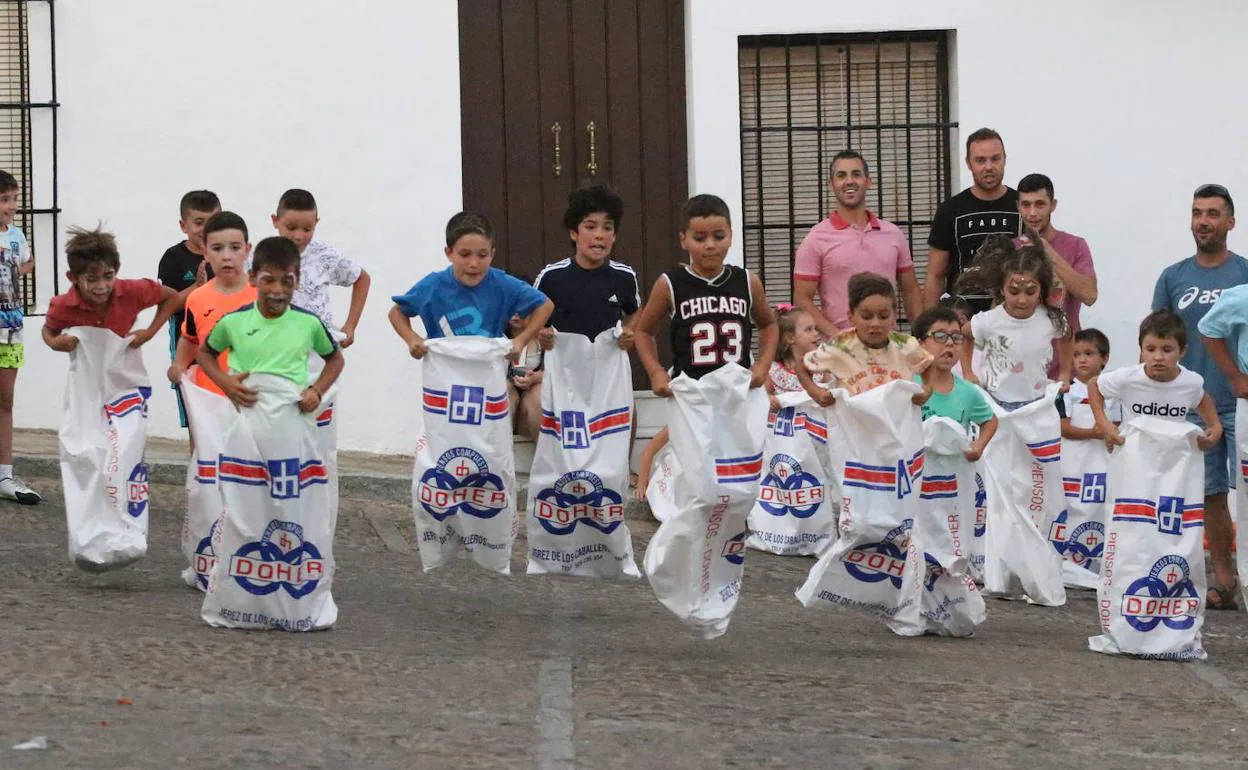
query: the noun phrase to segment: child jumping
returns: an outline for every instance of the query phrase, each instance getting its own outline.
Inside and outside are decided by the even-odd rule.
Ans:
[[[909,380],[925,371],[932,362],[932,356],[912,337],[895,330],[895,290],[888,280],[876,274],[863,272],[852,276],[848,285],[850,317],[855,329],[843,333],[806,354],[797,372],[800,382],[812,399],[823,406],[831,406],[834,400],[831,390],[817,385],[812,375],[822,373],[830,379],[833,387],[843,387],[853,394],[858,394],[895,380]],[[914,404],[925,403],[929,390],[914,396]]]
[[[981,391],[953,373],[959,352],[965,342],[958,313],[948,307],[936,307],[924,311],[915,321],[913,330],[922,347],[932,358],[932,364],[914,379],[930,389],[931,395],[922,406],[922,419],[936,416],[949,418],[962,426],[973,439],[965,457],[968,462],[976,462],[982,455],[985,447],[997,430],[998,421]]]
[[[1094,328],[1087,328],[1075,333],[1072,358],[1074,378],[1066,392],[1057,394],[1056,405],[1061,421],[1062,439],[1067,440],[1096,440],[1103,441],[1107,438],[1096,425],[1094,416],[1091,412],[1088,383],[1102,374],[1110,356],[1110,342],[1103,332]],[[1105,410],[1111,422],[1118,425],[1123,419],[1121,408],[1114,399],[1106,398]]]
[[[24,311],[21,294],[21,277],[32,272],[35,265],[26,236],[14,223],[20,191],[16,178],[6,171],[0,171],[0,498],[28,505],[38,504],[42,498],[13,475],[13,408],[17,373],[24,363],[24,344],[22,338]]]
[[[990,238],[976,255],[982,280],[994,293],[996,305],[991,309],[974,315],[964,330],[969,342],[962,349],[961,364],[966,380],[982,386],[1006,411],[1013,411],[1044,396],[1048,381],[1047,373],[1053,354],[1052,340],[1058,339],[1059,379],[1069,383],[1071,363],[1069,328],[1061,307],[1053,302],[1053,271],[1041,246],[1028,245],[1017,248],[1004,236]],[[979,373],[972,369],[972,348],[984,351]],[[1043,306],[1044,313],[1037,312]]]

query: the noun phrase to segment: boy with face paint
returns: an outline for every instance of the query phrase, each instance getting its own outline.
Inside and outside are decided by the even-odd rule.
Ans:
[[[245,384],[252,372],[286,377],[302,390],[298,406],[304,414],[319,409],[324,393],[333,385],[345,365],[343,355],[324,324],[316,315],[290,304],[299,282],[300,259],[296,244],[283,237],[269,237],[256,244],[249,279],[257,294],[257,301],[224,316],[216,325],[199,351],[198,364],[236,406],[247,408],[257,403],[257,392]],[[313,351],[324,359],[325,365],[315,382],[309,383],[309,353]],[[228,352],[228,374],[220,364],[217,357]]]

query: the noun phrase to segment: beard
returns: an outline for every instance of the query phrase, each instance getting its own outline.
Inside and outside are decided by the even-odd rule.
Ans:
[[[1199,236],[1195,236],[1197,251],[1201,253],[1210,254],[1214,254],[1219,253],[1226,248],[1226,236],[1212,232],[1203,242]]]

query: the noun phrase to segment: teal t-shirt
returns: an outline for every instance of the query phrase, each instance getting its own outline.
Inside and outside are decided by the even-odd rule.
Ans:
[[[968,431],[972,425],[980,425],[990,420],[995,414],[979,389],[955,375],[953,387],[948,394],[933,390],[931,396],[922,407],[922,416],[924,420],[935,416],[946,417],[957,422]],[[915,381],[922,384],[922,377],[916,374]]]
[[[253,304],[248,304],[222,317],[213,329],[205,345],[216,354],[229,351],[228,364],[230,371],[271,374],[291,379],[301,389],[308,385],[308,354],[313,351],[325,358],[330,356],[339,348],[317,315],[293,306],[280,316],[272,319],[264,317]]]

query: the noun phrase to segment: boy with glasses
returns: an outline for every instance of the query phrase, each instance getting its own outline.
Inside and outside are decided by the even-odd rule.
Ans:
[[[962,332],[958,314],[951,308],[938,306],[924,311],[915,321],[912,331],[925,351],[933,356],[933,363],[920,374],[915,376],[915,380],[930,388],[931,395],[922,406],[923,420],[933,417],[946,417],[959,423],[973,440],[965,458],[970,462],[978,461],[997,428],[998,422],[982,391],[954,374],[953,370],[966,339]]]

